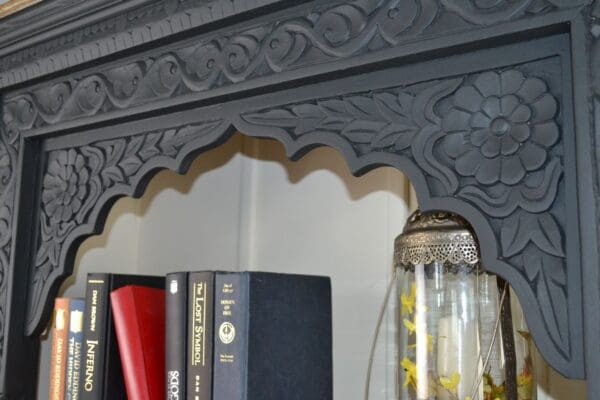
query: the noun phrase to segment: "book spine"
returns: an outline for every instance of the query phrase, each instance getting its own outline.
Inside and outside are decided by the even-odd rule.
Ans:
[[[186,400],[186,377],[187,319],[187,273],[183,272],[167,274],[166,290],[166,341],[165,345],[166,353],[166,400]]]
[[[188,283],[188,342],[187,379],[187,398],[193,400],[211,400],[212,391],[213,339],[214,273],[210,272],[194,272],[189,274]]]
[[[51,400],[64,400],[67,354],[67,344],[69,313],[69,299],[65,298],[57,298],[55,302],[51,360],[49,398]]]
[[[85,303],[84,299],[72,299],[70,303],[69,329],[68,336],[68,351],[65,396],[65,400],[79,400],[80,396],[80,383],[81,361],[83,342],[83,326]]]
[[[82,377],[83,379],[81,400],[103,400],[103,375],[106,351],[106,339],[108,296],[110,284],[108,274],[88,274],[86,293],[86,299],[84,329],[84,360]]]
[[[248,328],[247,320],[248,302],[248,284],[247,275],[242,273],[217,273],[215,279],[215,321],[213,391],[213,400],[245,400],[247,396],[246,391],[247,340]]]

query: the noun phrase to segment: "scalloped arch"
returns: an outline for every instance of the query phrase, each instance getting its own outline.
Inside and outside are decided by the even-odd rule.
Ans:
[[[495,70],[401,86],[273,104],[269,101],[244,100],[140,122],[137,130],[106,134],[100,127],[96,133],[107,138],[94,140],[95,134],[89,134],[88,141],[75,146],[59,147],[47,153],[41,196],[39,238],[30,293],[27,334],[38,334],[51,310],[46,299],[56,294],[60,283],[71,273],[76,246],[87,236],[100,231],[111,204],[121,195],[139,197],[155,172],[163,167],[183,173],[197,154],[226,141],[236,129],[250,136],[274,138],[284,145],[288,158],[297,159],[316,146],[327,146],[337,149],[344,157],[353,174],[359,175],[379,166],[388,165],[403,171],[414,184],[422,209],[442,209],[460,214],[472,224],[480,240],[483,259],[487,268],[507,279],[520,297],[534,337],[548,362],[567,376],[583,377],[582,347],[575,338],[581,327],[580,294],[572,289],[578,285],[580,270],[566,267],[567,252],[572,262],[579,256],[572,251],[577,235],[564,235],[569,224],[564,190],[570,167],[562,156],[570,137],[561,132],[563,121],[559,109],[561,97],[549,83],[522,67]]]

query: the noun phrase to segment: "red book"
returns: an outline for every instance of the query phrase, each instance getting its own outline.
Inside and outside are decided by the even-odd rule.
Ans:
[[[165,290],[135,285],[128,285],[111,292],[111,304],[127,394],[129,400],[164,400],[165,382],[164,376],[165,366]]]

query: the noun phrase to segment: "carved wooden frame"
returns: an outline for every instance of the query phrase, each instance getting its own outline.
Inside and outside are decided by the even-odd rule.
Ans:
[[[47,53],[39,45],[0,59],[0,82],[3,87],[3,120],[0,141],[0,398],[27,399],[35,397],[29,378],[37,366],[38,336],[47,322],[58,287],[72,271],[75,250],[84,238],[100,231],[110,206],[120,196],[140,196],[153,174],[162,167],[184,172],[198,153],[222,143],[236,130],[255,136],[275,138],[284,144],[290,157],[298,158],[315,146],[328,145],[341,151],[355,175],[384,164],[399,168],[411,178],[423,209],[445,209],[459,213],[469,220],[478,234],[485,267],[509,280],[520,297],[536,343],[548,362],[567,377],[590,378],[600,365],[600,345],[595,337],[600,328],[597,219],[598,182],[596,127],[600,115],[596,97],[600,85],[597,70],[598,5],[581,0],[517,0],[513,1],[439,0],[350,0],[299,2],[293,8],[288,2],[228,0],[139,2],[131,12],[139,18],[122,21],[120,8],[103,21],[116,21],[107,36],[84,29],[78,42],[61,41],[47,33]],[[599,380],[589,379],[589,398],[600,398]],[[130,35],[121,47],[97,46]],[[85,52],[95,45],[105,51]],[[143,36],[144,26],[156,35]],[[154,13],[141,13],[150,6]],[[60,67],[52,60],[62,58]]]

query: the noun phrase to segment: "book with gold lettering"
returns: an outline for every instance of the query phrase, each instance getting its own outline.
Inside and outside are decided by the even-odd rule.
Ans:
[[[65,392],[66,362],[67,364],[67,343],[69,323],[69,298],[56,298],[55,303],[52,333],[51,366],[50,365],[49,400],[63,400]]]
[[[212,386],[213,352],[213,342],[214,280],[215,272],[202,271],[188,273],[187,316],[187,353],[186,357],[187,363],[187,399],[196,400],[211,400]]]
[[[328,400],[333,399],[332,378],[332,332],[330,279],[325,277],[255,272],[216,272],[215,281],[213,395],[212,400],[279,400],[283,399]]]
[[[83,350],[81,380],[80,384],[82,388],[81,395],[81,400],[126,400],[127,398],[119,351],[109,298],[110,292],[123,286],[133,284],[159,288],[164,288],[164,277],[102,273],[90,273],[87,278],[85,315],[84,326],[84,343]]]
[[[80,397],[80,389],[81,363],[83,344],[83,326],[85,303],[84,299],[76,298],[70,300],[69,325],[68,335],[66,372],[65,387],[65,400],[78,400]]]

